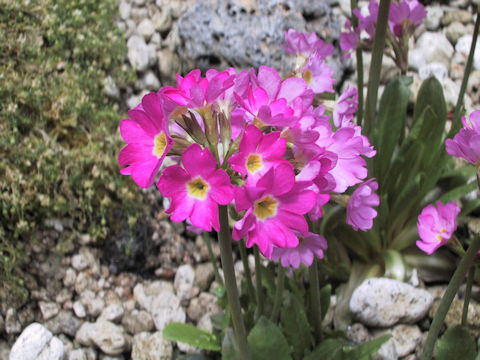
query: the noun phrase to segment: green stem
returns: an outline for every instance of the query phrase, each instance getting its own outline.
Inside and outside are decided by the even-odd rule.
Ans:
[[[255,269],[256,285],[257,308],[257,316],[260,317],[263,313],[264,305],[262,293],[262,280],[261,271],[260,254],[257,246],[254,246]]]
[[[244,271],[247,283],[247,289],[250,301],[253,303],[256,303],[255,294],[255,290],[253,284],[251,272],[249,265],[248,258],[245,241],[243,238],[239,243],[240,252],[242,263],[243,263]]]
[[[284,287],[285,279],[285,271],[280,262],[278,265],[278,279],[276,293],[275,297],[274,304],[271,316],[271,321],[276,322],[279,314],[283,298]]]
[[[315,260],[312,265],[308,268],[310,288],[309,288],[311,304],[311,312],[312,316],[311,320],[312,324],[311,324],[314,329],[315,338],[317,341],[317,343],[320,343],[322,338],[321,317],[321,308],[320,297],[319,280],[318,271]]]
[[[462,324],[463,326],[467,326],[468,314],[468,309],[471,296],[473,281],[475,273],[475,266],[471,266],[468,274],[465,293],[464,303],[462,315]]]
[[[421,359],[424,360],[430,360],[432,357],[434,346],[446,315],[455,296],[468,270],[472,264],[477,252],[480,248],[480,236],[476,236],[470,245],[464,256],[461,260],[456,270],[451,279],[439,306],[437,311],[434,316],[426,341],[423,353]]]
[[[224,286],[224,283],[222,278],[220,275],[219,270],[217,264],[216,258],[213,252],[210,235],[206,232],[203,233],[203,238],[206,244],[208,251],[210,260],[213,266],[216,280],[220,285]]]
[[[369,137],[374,127],[375,118],[379,84],[381,71],[382,61],[385,45],[390,4],[390,0],[380,0],[373,47],[371,65],[370,64],[368,87],[365,109],[365,133],[367,137]]]
[[[450,138],[460,129],[461,125],[460,119],[464,96],[468,82],[469,77],[472,68],[475,50],[477,39],[479,33],[480,21],[480,6],[477,10],[477,16],[474,28],[471,46],[468,58],[465,69],[464,76],[462,80],[461,86],[454,113],[451,130],[449,132],[448,137]]]
[[[228,207],[219,204],[219,210],[220,232],[218,235],[220,248],[222,267],[224,272],[225,284],[231,315],[239,353],[239,358],[242,360],[250,360],[246,331],[243,320],[241,306],[236,281],[232,251],[232,247],[231,236],[228,218]]]
[[[364,79],[363,56],[362,49],[357,47],[356,52],[357,78],[358,101],[357,120],[357,124],[361,126],[363,118],[364,95],[363,93]],[[353,10],[359,7],[357,5],[357,0],[352,0],[350,1],[352,17],[351,18],[351,22],[354,29],[357,29],[358,25],[358,20],[354,14],[353,16]]]

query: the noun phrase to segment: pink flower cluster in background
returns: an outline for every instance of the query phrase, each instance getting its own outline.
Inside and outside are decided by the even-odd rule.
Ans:
[[[290,30],[285,33],[285,50],[296,56],[296,67],[285,79],[272,67],[262,66],[257,70],[236,71],[233,67],[224,71],[208,70],[203,78],[199,70],[194,70],[184,76],[177,75],[177,87],[168,86],[147,95],[120,125],[121,134],[127,145],[120,151],[119,160],[122,174],[130,175],[140,187],[150,187],[159,175],[157,186],[162,195],[172,199],[167,211],[173,221],[186,221],[194,228],[206,231],[219,230],[218,206],[231,204],[239,219],[233,226],[233,239],[238,240],[245,238],[248,248],[256,244],[264,256],[280,260],[284,266],[298,267],[300,263],[311,265],[314,257],[322,257],[327,244],[323,237],[310,233],[306,217],[314,221],[322,216],[322,206],[328,202],[332,193],[344,193],[353,186],[361,184],[354,192],[348,205],[348,223],[356,230],[369,230],[377,212],[372,208],[379,205],[378,197],[374,192],[378,186],[374,179],[361,183],[368,176],[365,158],[375,156],[375,151],[353,120],[358,104],[357,89],[349,88],[339,97],[331,116],[323,105],[314,105],[315,94],[333,91],[333,71],[324,61],[333,53],[333,47],[325,43],[314,34],[300,33]],[[161,168],[166,156],[176,164]]]
[[[471,113],[469,119],[471,125],[468,124],[465,118],[461,119],[464,126],[454,138],[446,140],[446,150],[448,154],[454,157],[462,158],[474,165],[480,166],[480,109]]]

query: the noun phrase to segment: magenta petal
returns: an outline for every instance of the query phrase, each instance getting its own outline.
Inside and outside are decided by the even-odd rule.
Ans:
[[[191,214],[190,219],[193,225],[202,229],[206,231],[211,231],[213,227],[217,232],[221,230],[220,229],[218,214],[218,205],[214,201],[208,200],[202,201],[196,200]]]
[[[166,197],[172,197],[175,193],[187,191],[186,184],[191,178],[188,174],[184,169],[177,165],[173,165],[168,167],[163,170],[162,175],[157,183],[157,186],[162,195]]]
[[[267,92],[269,99],[275,99],[278,92],[281,81],[281,78],[278,72],[274,69],[267,66],[263,65],[258,68],[257,79],[260,87],[262,87]]]
[[[153,146],[153,137],[145,132],[145,130],[135,121],[127,119],[121,121],[119,128],[120,128],[120,132],[122,137],[126,143],[141,143],[150,144],[150,146]]]
[[[296,77],[288,78],[282,82],[277,98],[284,98],[290,103],[294,99],[299,96],[303,94],[307,88],[307,83],[302,79]]]
[[[161,165],[161,163],[158,159],[154,158],[152,160],[131,165],[131,174],[132,178],[139,187],[147,188],[153,185],[156,176]]]
[[[207,148],[203,149],[197,144],[192,144],[186,149],[184,151],[182,155],[182,164],[189,174],[193,177],[196,175],[202,175],[206,178],[213,172],[215,171],[217,163],[214,157],[211,153]]]
[[[211,196],[215,202],[222,205],[226,205],[230,203],[234,196],[234,188],[230,182],[230,178],[226,172],[222,169],[217,169],[214,174],[207,179],[208,182],[211,187],[209,191],[209,196]]]
[[[132,120],[136,121],[144,130],[147,134],[153,137],[159,133],[163,130],[161,122],[156,121],[149,116],[145,111],[139,110],[134,109],[129,111],[128,110],[128,114]]]
[[[189,197],[186,192],[181,193],[175,193],[172,197],[171,203],[169,208],[165,212],[168,214],[172,214],[170,219],[175,222],[181,222],[189,218],[192,212],[195,203],[194,199]]]

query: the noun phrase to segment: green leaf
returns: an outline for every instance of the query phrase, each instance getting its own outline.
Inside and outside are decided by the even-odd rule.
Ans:
[[[410,92],[405,83],[406,79],[403,77],[397,77],[389,82],[383,94],[380,102],[378,120],[378,131],[375,137],[375,147],[377,151],[377,155],[374,159],[375,169],[375,175],[380,184],[383,184],[384,177],[389,167],[394,150],[402,136],[402,132],[404,132],[407,110],[408,101]]]
[[[325,340],[318,346],[315,349],[311,354],[302,360],[340,360],[344,359],[343,347],[345,344],[346,340],[341,338],[330,338]]]
[[[236,343],[233,330],[232,328],[227,328],[225,332],[225,335],[222,344],[221,352],[222,358],[224,360],[239,360],[239,352]]]
[[[451,201],[454,201],[460,198],[465,196],[473,191],[477,190],[478,186],[476,181],[473,181],[473,182],[457,187],[449,191],[440,197],[439,201],[443,202],[443,203]]]
[[[352,346],[345,347],[343,348],[345,356],[345,359],[352,360],[360,360],[371,359],[371,356],[375,354],[379,350],[382,345],[390,339],[391,334],[387,334],[382,336],[364,343],[360,345],[351,347]]]
[[[480,199],[474,199],[467,202],[467,203],[462,206],[462,210],[461,211],[460,216],[466,216],[479,207],[480,207]]]
[[[202,349],[216,351],[220,351],[220,346],[217,337],[213,334],[207,331],[201,330],[190,324],[180,323],[174,322],[167,325],[164,329],[162,333],[164,338],[170,340],[185,343],[197,348]]]
[[[324,319],[327,313],[330,306],[330,304],[331,292],[332,288],[330,284],[326,284],[320,291],[321,314],[322,321]]]
[[[406,276],[406,265],[401,254],[397,251],[389,249],[382,254],[385,264],[385,276],[401,281],[404,281]]]
[[[281,312],[281,322],[284,333],[290,345],[293,345],[293,355],[294,359],[303,359],[304,351],[311,348],[313,340],[309,323],[304,310],[303,304],[298,302],[289,292],[283,304]]]
[[[272,322],[263,316],[262,316],[254,327],[250,332],[247,338],[248,343],[251,354],[253,360],[268,360],[272,359],[279,360],[290,360],[292,359],[290,355],[291,351],[286,339],[279,328]]]
[[[449,328],[438,342],[436,360],[448,360],[453,359],[474,360],[476,356],[476,346],[473,338],[465,327],[459,325],[454,327]]]
[[[414,110],[414,125],[426,108],[430,106],[435,112],[438,118],[445,122],[447,118],[447,109],[442,86],[436,78],[432,76],[424,81],[421,86],[418,93],[416,102]],[[441,129],[437,129],[443,132],[444,128],[442,127]]]

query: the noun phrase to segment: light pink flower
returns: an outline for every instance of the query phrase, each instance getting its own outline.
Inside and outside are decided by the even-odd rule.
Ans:
[[[168,130],[168,121],[165,117],[163,112],[159,95],[155,93],[151,93],[144,96],[140,105],[128,112],[131,119],[121,120],[120,127],[121,136],[127,144],[120,152],[118,160],[120,167],[127,166],[119,171],[124,175],[131,175],[133,180],[141,187],[150,187],[153,183],[163,161],[168,152],[173,145],[173,140],[170,136]]]
[[[380,205],[379,197],[375,192],[378,188],[378,183],[372,178],[361,184],[353,193],[347,205],[346,214],[347,212],[347,218],[346,222],[356,231],[360,230],[365,231],[372,228],[373,224],[373,220],[377,215],[377,211],[372,207]]]
[[[202,150],[199,144],[192,144],[182,153],[182,160],[183,168],[178,165],[169,166],[163,172],[157,184],[158,188],[164,197],[172,197],[170,206],[165,212],[171,215],[171,220],[177,222],[189,219],[192,225],[206,231],[211,231],[212,227],[218,232],[220,228],[218,214],[218,205],[228,205],[234,197],[234,189],[226,172],[222,169],[216,169],[217,164],[214,157],[207,148]]]
[[[239,147],[239,152],[231,157],[228,161],[232,168],[244,177],[250,185],[255,185],[256,181],[268,171],[271,167],[280,162],[287,161],[282,159],[286,149],[286,139],[280,137],[280,132],[272,132],[264,135],[255,125],[248,125],[242,137]]]
[[[302,76],[308,85],[308,88],[312,90],[316,94],[320,94],[324,92],[334,92],[333,85],[335,82],[334,76],[333,78],[334,73],[331,67],[327,65],[321,60],[314,56],[310,58],[302,69]]]
[[[288,52],[292,54],[301,56],[306,59],[314,55],[322,60],[329,56],[333,54],[334,47],[330,44],[326,44],[314,33],[305,33],[307,32],[299,33],[295,29],[290,29],[284,32],[284,36],[286,44],[285,45],[281,44],[282,47]]]
[[[340,34],[340,46],[341,50],[345,53],[342,57],[349,57],[352,51],[356,49],[360,38],[360,30],[358,27],[355,31],[351,25],[350,20],[346,19],[345,25],[346,31]]]
[[[403,0],[398,3],[394,2],[391,3],[389,15],[389,26],[392,33],[397,37],[401,37],[405,34],[412,34],[416,28],[421,24],[427,13],[423,5],[416,0]]]
[[[245,185],[235,190],[235,200],[237,211],[246,211],[244,217],[234,225],[233,234],[234,240],[239,240],[243,237],[247,237],[246,246],[251,247],[256,243],[264,257],[270,257],[274,246],[281,247],[295,247],[299,244],[295,231],[305,236],[308,234],[308,225],[303,215],[307,213],[313,206],[316,200],[316,194],[312,191],[305,189],[312,183],[306,182],[296,182],[293,167],[287,163],[282,163],[272,168],[261,178],[257,182],[255,186]]]
[[[347,87],[347,88],[337,100],[333,114],[333,122],[336,127],[342,127],[347,126],[352,123],[349,122],[354,118],[355,114],[358,109],[358,93],[356,88],[351,88]]]
[[[444,205],[441,202],[437,201],[435,206],[431,204],[424,208],[418,218],[417,227],[419,235],[421,239],[416,242],[416,245],[423,251],[430,255],[435,252],[438,248],[446,244],[453,234],[457,227],[456,219],[460,211],[460,209],[455,202],[449,202]]]
[[[273,250],[271,259],[275,261],[280,258],[280,262],[284,268],[290,266],[298,270],[301,262],[308,267],[311,266],[315,257],[322,259],[324,256],[324,251],[329,247],[325,238],[321,235],[310,233],[304,237],[297,233],[299,240],[299,244],[294,248],[283,248],[275,247]]]
[[[469,126],[465,118],[462,119],[464,126],[454,138],[446,140],[446,150],[449,155],[456,157],[462,158],[474,165],[480,166],[480,109],[471,113],[469,118],[471,126]]]
[[[359,9],[354,9],[353,14],[359,19],[359,24],[358,28],[361,30],[365,30],[369,36],[372,41],[374,36],[375,31],[376,23],[378,16],[379,3],[375,0],[370,0],[368,8],[368,14],[365,16],[362,15]]]

